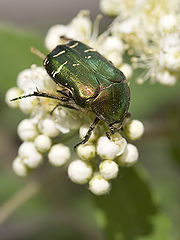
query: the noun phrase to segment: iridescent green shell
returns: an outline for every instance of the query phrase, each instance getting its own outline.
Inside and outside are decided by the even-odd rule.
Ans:
[[[44,61],[44,65],[51,78],[53,78],[56,83],[68,89],[71,93],[71,98],[74,100],[75,104],[85,109],[92,110],[100,120],[112,125],[113,123],[122,122],[126,116],[128,111],[130,98],[129,88],[123,73],[94,49],[78,41],[72,40],[64,45],[58,45],[52,52],[48,54]]]

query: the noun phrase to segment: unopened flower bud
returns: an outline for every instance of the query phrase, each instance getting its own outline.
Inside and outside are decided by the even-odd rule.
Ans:
[[[127,148],[126,150],[121,156],[117,157],[117,162],[118,162],[120,166],[126,166],[128,167],[133,165],[137,162],[138,158],[138,152],[137,148],[133,145],[131,144],[127,144]]]
[[[71,36],[69,34],[69,27],[67,26],[62,25],[59,24],[52,26],[49,30],[46,36],[45,41],[46,48],[50,51],[52,51],[57,45],[62,44],[61,41],[60,37],[63,36],[67,36],[67,34],[70,38]]]
[[[81,10],[75,18],[71,21],[69,25],[74,31],[77,35],[78,36],[82,39],[85,39],[90,38],[91,33],[92,29],[92,23],[89,17],[89,11],[87,10]]]
[[[144,126],[141,121],[137,120],[130,120],[132,121],[128,121],[125,126],[125,130],[126,134],[129,139],[134,140],[138,139],[143,135],[144,131]]]
[[[77,149],[77,153],[80,158],[84,160],[89,160],[93,158],[94,158],[96,151],[95,146],[91,144],[83,144],[79,145]]]
[[[89,124],[84,124],[80,127],[79,132],[80,138],[83,139],[88,131],[89,129]],[[92,141],[96,140],[96,139],[98,135],[98,130],[96,129],[94,129],[88,141],[89,142],[94,142]]]
[[[110,190],[110,183],[99,174],[97,174],[90,180],[89,185],[89,187],[90,191],[96,195],[102,195],[108,193]]]
[[[50,118],[46,118],[44,119],[41,121],[40,121],[39,125],[39,129],[41,133],[50,137],[55,137],[59,135],[59,131],[56,126],[56,124],[54,120]]]
[[[38,135],[35,139],[34,142],[35,146],[38,151],[43,153],[48,151],[50,149],[52,141],[51,140],[48,136],[41,134],[42,135]]]
[[[27,97],[29,98],[24,98],[20,100],[19,101],[19,107],[23,113],[28,114],[32,113],[32,111],[36,108],[37,104],[37,98],[35,97]]]
[[[8,91],[7,91],[5,96],[5,100],[9,107],[16,108],[19,106],[19,100],[14,101],[10,101],[14,98],[18,98],[17,97],[21,96],[22,92],[19,88],[15,87],[10,88]]]
[[[22,120],[19,124],[17,128],[17,132],[19,136],[22,139],[20,140],[27,141],[32,141],[38,134],[37,128],[36,126],[31,119],[26,119]]]
[[[74,182],[79,184],[83,184],[87,183],[90,178],[92,174],[92,169],[91,165],[86,162],[85,162],[81,160],[77,160],[73,161],[69,164],[68,171],[69,178]]]
[[[32,80],[32,70],[30,69],[26,69],[22,71],[18,74],[17,79],[17,86],[24,91],[26,92],[30,91],[28,92],[33,92],[35,90],[35,86]]]
[[[104,159],[108,159],[113,160],[118,154],[119,156],[122,151],[122,148],[124,152],[124,144],[120,145],[122,144],[116,144],[116,142],[110,140],[105,136],[103,136],[99,138],[97,144],[97,153],[100,157]]]
[[[127,79],[130,79],[133,73],[132,67],[128,64],[127,63],[123,63],[120,67],[119,69],[123,72]]]
[[[118,52],[119,54],[123,52],[124,50],[124,45],[122,41],[119,37],[114,36],[110,36],[106,38],[103,44],[103,48],[106,49],[106,50],[111,52],[112,51]]]
[[[106,179],[112,179],[117,177],[118,171],[118,167],[117,163],[113,162],[115,161],[109,160],[104,160],[106,161],[102,161],[100,164],[99,169],[102,176]]]
[[[68,147],[62,144],[55,144],[57,145],[53,145],[50,150],[48,155],[49,161],[52,165],[57,166],[57,167],[60,166],[64,165],[70,158],[71,155],[70,150]]]
[[[25,166],[21,158],[20,157],[16,157],[13,162],[12,165],[13,169],[16,174],[17,175],[21,177],[26,177],[28,174],[28,169],[26,165]]]
[[[41,154],[37,151],[33,142],[26,142],[22,143],[18,150],[19,156],[22,160],[24,164],[28,167],[33,169],[37,167],[41,164],[43,158]]]
[[[105,55],[105,56],[108,60],[114,64],[115,67],[116,65],[117,69],[122,63],[122,57],[120,52],[112,51],[114,52],[109,52],[106,54]]]

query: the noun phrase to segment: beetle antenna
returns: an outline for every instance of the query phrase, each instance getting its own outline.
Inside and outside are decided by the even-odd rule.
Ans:
[[[31,49],[30,47],[31,52],[39,57],[44,60],[46,56],[41,52],[37,49],[35,47],[31,46]]]

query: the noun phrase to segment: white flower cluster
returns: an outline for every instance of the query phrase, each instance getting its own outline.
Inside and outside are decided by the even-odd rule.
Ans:
[[[98,37],[100,16],[97,17],[93,25],[90,19],[89,11],[83,10],[67,25],[55,25],[50,28],[45,39],[45,44],[48,50],[51,51],[59,44],[64,44],[64,39],[59,36],[65,36],[66,38],[78,40],[96,49],[104,56],[110,61],[125,74],[126,78],[128,79],[132,76],[132,71],[131,66],[123,61],[123,56],[125,52],[126,48],[125,44],[123,42],[116,34],[112,34],[108,36],[104,37],[100,35]]]
[[[128,52],[132,57],[132,65],[134,68],[140,68],[144,69],[143,75],[138,78],[137,82],[142,83],[148,79],[152,82],[156,81],[162,84],[169,85],[169,86],[173,85],[177,82],[179,69],[180,69],[180,17],[179,13],[180,9],[180,4],[178,0],[173,0],[169,1],[163,0],[155,1],[157,0],[101,0],[100,5],[101,9],[105,14],[110,15],[117,16],[112,25],[110,31],[113,34],[118,38],[124,41],[128,50]]]
[[[109,192],[111,184],[110,180],[116,178],[119,170],[119,166],[131,166],[138,160],[138,151],[136,147],[125,140],[124,135],[131,140],[139,139],[143,135],[144,127],[142,123],[138,120],[127,120],[124,127],[123,136],[119,133],[112,134],[110,141],[105,135],[106,130],[107,132],[107,127],[104,123],[100,123],[93,132],[87,143],[77,147],[77,157],[72,159],[71,155],[70,146],[64,144],[67,134],[74,130],[79,130],[79,138],[83,139],[87,132],[91,121],[95,116],[91,113],[85,113],[61,107],[56,107],[59,101],[42,97],[29,97],[14,101],[10,101],[11,99],[38,91],[50,94],[57,94],[57,86],[53,80],[49,77],[44,68],[33,65],[30,69],[26,69],[19,74],[17,80],[17,86],[8,90],[6,94],[6,101],[9,106],[13,108],[19,107],[23,112],[30,115],[30,117],[21,121],[18,126],[17,131],[20,138],[23,142],[20,146],[18,151],[18,155],[13,162],[13,168],[16,174],[22,177],[25,177],[42,163],[44,158],[47,157],[51,165],[58,167],[62,166],[69,162],[68,169],[68,176],[74,182],[80,184],[89,184],[90,191],[97,195],[101,195]],[[126,64],[122,64],[122,55],[125,50],[123,42],[114,35],[108,36],[99,41],[97,35],[98,23],[98,19],[96,20],[93,28],[87,11],[83,11],[66,26],[62,25],[57,25],[51,28],[46,37],[45,42],[49,52],[58,44],[62,43],[63,39],[59,37],[63,35],[69,38],[77,39],[94,46],[119,67],[123,68],[125,72],[130,78],[132,72],[130,66]],[[51,113],[55,107],[55,110]]]

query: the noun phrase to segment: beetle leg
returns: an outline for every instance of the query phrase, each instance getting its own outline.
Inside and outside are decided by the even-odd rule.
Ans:
[[[92,124],[91,124],[87,133],[82,141],[74,146],[74,149],[76,149],[79,145],[84,144],[88,141],[91,135],[93,130],[96,126],[99,121],[99,118],[96,117]]]
[[[115,129],[113,126],[109,126],[110,128],[110,133],[108,130],[106,133],[107,138],[110,140],[111,140],[111,137],[110,137],[113,133],[114,135]]]
[[[111,133],[110,132],[106,132],[106,135],[109,140],[111,140],[111,136],[110,138]]]
[[[59,107],[59,106],[68,108],[76,110],[81,110],[77,108],[76,109],[75,105],[72,104],[72,106],[70,103],[66,103],[62,102],[64,103],[59,103],[51,110],[50,114],[52,115],[56,108]]]
[[[77,110],[80,110],[74,102],[70,102],[71,99],[67,97],[61,97],[54,95],[42,92],[37,92],[39,91],[35,92],[34,90],[34,93],[22,96],[12,99],[10,100],[13,101],[19,100],[21,99],[34,96],[39,97],[43,97],[48,98],[55,99],[59,101],[61,101],[61,103],[57,104],[53,110],[52,109],[52,113],[56,108],[56,107],[61,106]]]
[[[131,113],[129,112],[126,113],[126,118],[130,118],[131,117]]]
[[[110,132],[108,131],[107,130],[106,135],[109,140],[111,140],[110,134],[111,135],[112,135],[116,132],[119,131],[119,128],[114,127],[113,125],[109,125]],[[122,128],[121,126],[120,130]]]
[[[13,101],[20,100],[21,99],[34,96],[38,97],[53,98],[51,99],[61,100],[61,97],[55,95],[42,92],[36,91],[35,91],[31,94],[30,94],[22,96],[12,99],[10,100]]]

